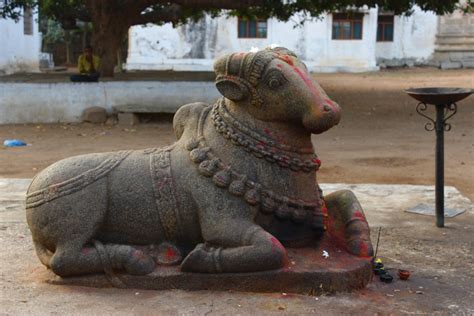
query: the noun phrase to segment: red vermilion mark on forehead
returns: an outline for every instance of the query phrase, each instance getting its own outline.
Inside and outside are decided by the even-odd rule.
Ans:
[[[291,60],[291,56],[287,55],[278,55],[278,59],[282,60],[283,61],[292,66],[294,66],[294,63],[292,59]]]
[[[292,67],[295,73],[303,80],[305,84],[314,96],[315,106],[321,106],[327,103],[333,110],[337,110],[334,102],[328,99],[325,93],[318,85],[314,85],[313,81],[309,77],[306,73],[302,72],[297,66],[295,66],[291,56],[287,55],[283,55],[279,54],[277,58],[283,61]],[[277,64],[277,68],[282,68],[282,64]]]
[[[312,81],[308,76],[308,75],[302,72],[298,67],[292,66],[293,69],[296,74],[300,77],[311,92],[314,96],[315,104],[320,106],[324,103],[320,92],[315,86]]]

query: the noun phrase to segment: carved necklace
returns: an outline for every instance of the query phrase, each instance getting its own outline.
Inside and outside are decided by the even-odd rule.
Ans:
[[[223,98],[212,108],[211,118],[216,129],[224,138],[231,140],[233,144],[240,146],[245,150],[252,153],[256,158],[263,158],[271,163],[275,163],[284,168],[289,168],[294,171],[300,171],[309,172],[318,170],[321,164],[321,162],[311,148],[303,149],[297,148],[284,144],[278,143],[271,139],[252,130],[247,126],[240,122],[229,113],[225,106]],[[305,154],[312,154],[311,159],[305,160],[289,156],[281,151]]]
[[[273,214],[278,218],[284,220],[291,220],[296,223],[300,223],[309,222],[313,229],[322,231],[326,230],[324,223],[323,217],[327,217],[327,213],[322,213],[321,208],[323,203],[322,199],[307,201],[277,194],[265,188],[260,184],[251,180],[244,174],[237,172],[215,155],[212,150],[208,145],[203,135],[203,126],[211,107],[203,109],[199,118],[198,125],[197,138],[192,139],[185,144],[185,148],[190,152],[190,159],[197,164],[198,171],[204,176],[211,178],[214,184],[218,187],[226,189],[233,195],[243,198],[250,206],[259,206],[259,210],[265,214]]]

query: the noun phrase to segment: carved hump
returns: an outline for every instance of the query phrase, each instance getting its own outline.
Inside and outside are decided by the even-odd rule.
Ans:
[[[199,115],[203,109],[209,106],[208,104],[200,102],[195,103],[187,104],[180,107],[174,116],[173,121],[173,128],[177,139],[180,139],[184,133],[186,129],[191,129],[194,133],[198,119]]]

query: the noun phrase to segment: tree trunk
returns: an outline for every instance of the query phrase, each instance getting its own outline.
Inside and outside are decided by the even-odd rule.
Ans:
[[[84,50],[87,45],[87,26],[84,26],[82,30],[82,50]]]
[[[123,67],[123,60],[121,50],[121,46],[117,51],[117,70],[118,72],[122,72],[123,70],[122,65]]]
[[[66,64],[68,65],[72,64],[72,56],[71,47],[72,39],[71,32],[68,30],[67,29],[64,33],[64,40],[66,48]]]
[[[95,32],[94,30],[93,37],[94,49],[95,53],[101,57],[101,62],[100,71],[102,76],[109,77],[114,77],[114,69],[117,64],[117,50],[119,49],[122,36],[121,34],[116,34],[107,30],[101,30],[101,32]]]
[[[98,55],[101,59],[100,71],[102,76],[109,77],[114,77],[114,69],[117,64],[117,52],[121,45],[122,40],[128,31],[131,24],[129,16],[127,16],[128,10],[118,5],[116,0],[103,0],[99,1],[90,0],[86,1],[91,14],[93,28],[92,35],[92,41],[94,49],[94,53]]]
[[[71,47],[70,42],[65,42],[66,50],[66,59],[65,63],[66,65],[70,65],[71,63],[71,59],[70,54],[71,56],[70,50],[71,52],[70,45]]]

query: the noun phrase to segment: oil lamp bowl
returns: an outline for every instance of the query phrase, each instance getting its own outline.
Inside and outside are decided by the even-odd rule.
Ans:
[[[433,87],[432,87],[427,88],[414,88],[405,90],[405,92],[413,98],[421,102],[426,104],[439,105],[449,105],[455,103],[464,99],[470,95],[474,92],[472,89],[460,88]]]

